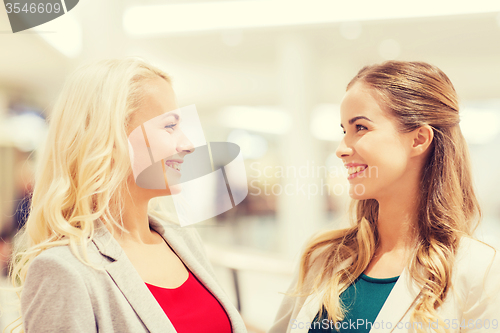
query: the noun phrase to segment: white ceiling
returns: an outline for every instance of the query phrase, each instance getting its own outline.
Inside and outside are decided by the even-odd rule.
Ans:
[[[195,104],[209,112],[224,106],[237,104],[264,105],[278,104],[280,100],[279,73],[279,56],[280,41],[287,36],[294,36],[304,42],[311,50],[318,103],[334,103],[339,101],[350,78],[364,65],[385,60],[379,55],[379,45],[383,40],[392,39],[398,43],[401,51],[398,59],[428,61],[440,67],[450,76],[463,100],[500,99],[500,27],[496,13],[434,18],[406,19],[363,22],[361,35],[357,39],[347,40],[340,34],[340,23],[324,24],[295,27],[263,28],[238,31],[193,33],[149,38],[128,38],[123,31],[121,18],[124,7],[136,1],[114,1],[82,0],[72,12],[81,20],[83,31],[83,52],[77,59],[68,59],[43,41],[38,35],[28,31],[14,34],[8,33],[10,29],[6,12],[0,11],[0,86],[27,92],[32,99],[44,107],[49,107],[68,72],[84,60],[127,55],[140,55],[152,61],[171,74],[181,104]],[[226,41],[237,43],[230,47]]]

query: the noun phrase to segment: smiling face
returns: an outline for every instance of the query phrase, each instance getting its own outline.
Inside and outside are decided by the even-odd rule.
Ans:
[[[412,146],[413,138],[412,133],[398,133],[395,120],[390,117],[387,111],[382,110],[378,103],[373,90],[359,81],[349,89],[343,99],[340,107],[341,119],[341,125],[344,132],[344,136],[336,152],[337,156],[348,166],[362,166],[357,169],[352,168],[348,169],[351,174],[348,178],[350,185],[349,195],[354,199],[379,199],[407,191],[411,182],[415,181],[414,173],[408,172],[412,167],[410,161],[412,153]],[[368,168],[358,173],[352,173],[364,168],[364,166]]]
[[[132,146],[134,157],[133,169],[136,176],[152,164],[150,155],[155,163],[161,160],[162,180],[157,177],[152,180],[161,187],[166,187],[166,190],[157,190],[145,189],[141,192],[155,191],[155,196],[178,194],[181,190],[180,180],[181,174],[181,168],[185,155],[194,151],[194,147],[181,129],[182,116],[178,111],[178,107],[175,95],[170,84],[165,79],[157,78],[145,85],[145,98],[143,103],[133,116],[129,124],[129,129],[134,129],[132,133],[127,133]],[[146,136],[145,146],[140,147],[140,141],[144,142],[144,132]],[[161,174],[156,172],[155,176]]]

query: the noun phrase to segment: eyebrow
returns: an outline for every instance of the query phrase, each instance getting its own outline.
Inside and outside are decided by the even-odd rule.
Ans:
[[[367,121],[374,122],[368,118],[364,116],[357,116],[352,118],[347,122],[351,125],[357,120],[362,119],[369,120]],[[342,124],[339,125],[343,128],[344,128]]]
[[[162,120],[170,116],[174,116],[177,122],[179,119],[179,115],[177,113],[171,112],[167,112],[162,118]]]

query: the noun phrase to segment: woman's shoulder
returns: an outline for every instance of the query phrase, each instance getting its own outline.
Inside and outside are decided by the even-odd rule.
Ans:
[[[500,255],[497,248],[481,241],[470,237],[462,237],[456,256],[456,260],[454,270],[454,277],[452,286],[458,296],[466,302],[463,305],[463,318],[470,318],[474,320],[490,320],[496,316],[500,305],[500,271]]]
[[[319,260],[326,259],[331,253],[333,251],[337,250],[341,242],[341,238],[347,235],[350,229],[337,229],[333,230],[322,230],[317,232],[310,236],[304,245],[301,253],[305,254],[304,253],[314,245],[314,250],[310,251],[309,256],[311,263]]]
[[[83,281],[81,275],[76,268],[79,264],[72,258],[72,254],[68,246],[54,246],[43,251],[30,260],[22,293],[22,302],[26,302],[28,298],[34,295],[41,289],[46,293],[50,293],[51,288],[63,287],[67,281]]]
[[[72,254],[68,245],[61,245],[59,246],[54,246],[43,250],[30,261],[28,269],[28,274],[42,275],[46,273],[50,274],[54,274],[58,271],[65,270],[70,270],[73,262]]]
[[[335,253],[337,251],[341,241],[340,239],[348,233],[349,229],[337,229],[335,230],[322,230],[315,233],[309,237],[307,241],[303,245],[301,251],[301,259],[297,265],[295,271],[298,275],[301,270],[305,270],[306,279],[315,279],[318,274],[322,274],[322,270],[327,266],[332,268],[334,272],[345,268],[351,264],[353,259],[352,257],[348,257],[341,259],[334,266],[327,265],[327,261],[332,260],[332,256],[336,258]],[[303,268],[302,263],[306,265]]]
[[[93,268],[85,264],[72,252],[70,245],[58,245],[46,249],[41,252],[35,257],[31,261],[28,268],[28,272],[36,273],[37,275],[42,274],[52,274],[56,277],[56,273],[65,272],[69,274],[72,273],[78,273],[79,275],[92,274]],[[96,266],[103,263],[102,256],[99,255],[97,250],[93,247],[91,242],[87,248],[87,256],[89,263]],[[80,251],[81,258],[84,258],[82,251]]]
[[[464,236],[460,240],[459,246],[457,252],[457,260],[465,260],[470,261],[470,264],[478,266],[485,265],[491,263],[494,259],[498,257],[497,253],[498,249],[494,246],[481,241],[472,237]]]
[[[497,279],[498,274],[500,274],[500,254],[497,248],[474,238],[465,236],[461,238],[457,252],[455,263],[458,277],[467,280],[468,284],[484,280],[484,279],[489,277]]]
[[[92,331],[92,327],[95,327],[95,318],[92,309],[92,299],[95,294],[91,287],[94,283],[92,278],[86,275],[77,259],[73,259],[69,246],[62,245],[52,247],[44,250],[30,261],[20,297],[21,312],[23,317],[23,325],[27,331],[38,331],[43,327],[47,328],[52,327],[56,331]],[[68,308],[73,311],[61,311]]]

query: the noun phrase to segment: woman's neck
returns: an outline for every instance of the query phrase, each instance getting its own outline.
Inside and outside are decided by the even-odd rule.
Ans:
[[[413,248],[415,240],[415,232],[417,225],[417,207],[416,198],[409,196],[394,196],[387,200],[383,200],[379,201],[379,208],[377,225],[377,229],[379,237],[378,252],[383,253],[395,251],[405,251]]]
[[[158,242],[158,235],[149,228],[148,206],[149,198],[143,198],[134,194],[133,190],[131,190],[129,195],[128,191],[124,196],[124,205],[121,218],[124,228],[130,233],[126,233],[115,227],[114,236],[122,246],[130,245],[153,244]]]
[[[411,198],[404,198],[394,197],[390,200],[379,200],[379,212],[377,226],[379,241],[373,257],[364,272],[366,275],[377,278],[385,278],[399,276],[405,267],[409,264],[410,256],[414,247],[415,236],[414,231],[416,220],[416,206]]]

